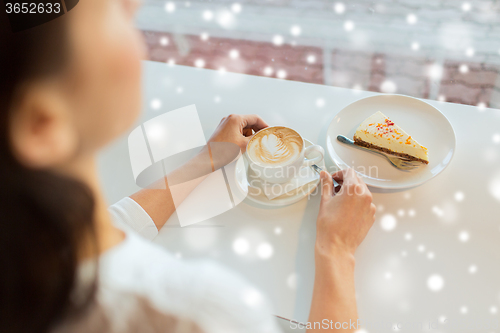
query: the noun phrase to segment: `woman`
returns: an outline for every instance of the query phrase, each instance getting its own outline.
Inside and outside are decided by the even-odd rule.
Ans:
[[[244,279],[226,269],[209,262],[185,263],[175,259],[167,252],[129,230],[134,229],[151,238],[175,210],[168,190],[143,190],[107,209],[98,180],[95,161],[98,150],[124,132],[134,123],[140,108],[140,60],[143,55],[143,45],[132,21],[136,5],[130,0],[83,0],[69,13],[46,24],[18,33],[11,33],[5,13],[1,11],[0,116],[0,210],[2,217],[0,236],[0,260],[5,270],[0,276],[1,332],[218,332],[279,332],[267,300],[262,296],[257,303],[245,301],[245,292],[256,292]],[[357,317],[354,293],[354,251],[366,235],[374,220],[375,208],[365,184],[349,169],[332,175],[343,184],[341,193],[334,196],[330,174],[322,173],[322,197],[317,221],[316,274],[310,321],[315,322],[326,320],[336,322],[355,321]],[[222,120],[209,142],[230,142],[244,148],[251,132],[268,126],[259,116],[231,115]],[[351,326],[344,331],[355,331]]]

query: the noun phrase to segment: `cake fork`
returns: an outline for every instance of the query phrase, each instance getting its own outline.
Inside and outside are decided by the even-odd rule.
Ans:
[[[390,155],[380,151],[373,149],[357,145],[354,141],[342,135],[338,135],[337,140],[343,143],[358,149],[381,155],[387,158],[388,161],[395,167],[401,170],[409,171],[414,169],[420,166],[422,162],[413,161],[405,159]]]

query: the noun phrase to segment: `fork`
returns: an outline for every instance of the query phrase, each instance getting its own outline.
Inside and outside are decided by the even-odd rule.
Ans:
[[[340,189],[341,185],[332,177],[332,180],[334,188],[334,194],[335,194],[340,191]],[[315,164],[314,164],[310,166],[319,174],[321,174],[321,170],[322,171],[324,170]]]
[[[354,141],[342,135],[338,135],[337,140],[343,143],[361,150],[366,151],[384,156],[393,166],[401,170],[409,171],[414,169],[420,166],[421,164],[420,162],[412,161],[405,159],[393,156],[377,150],[357,145]]]

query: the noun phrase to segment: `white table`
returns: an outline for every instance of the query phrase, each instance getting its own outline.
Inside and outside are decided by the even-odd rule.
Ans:
[[[500,146],[500,110],[480,110],[474,107],[433,101],[427,101],[443,112],[454,126],[457,137],[457,150],[450,166],[440,175],[422,186],[404,191],[388,191],[373,189],[375,203],[378,207],[377,221],[357,253],[356,284],[360,316],[364,320],[372,322],[396,323],[436,321],[442,316],[448,318],[448,324],[439,323],[437,332],[460,332],[449,327],[462,320],[477,323],[499,319],[500,299]],[[307,321],[312,292],[314,271],[313,247],[315,239],[315,222],[320,198],[316,196],[289,206],[275,209],[263,207],[246,200],[235,208],[210,220],[190,227],[181,228],[174,213],[155,241],[183,258],[211,258],[239,272],[267,294],[274,304],[275,314],[300,321]],[[258,113],[269,123],[293,127],[310,140],[325,146],[326,129],[336,113],[351,102],[375,93],[237,74],[149,62],[144,62],[144,111],[139,123],[163,113],[191,104],[196,105],[207,139],[223,117],[231,113]],[[113,202],[139,189],[134,183],[129,161],[126,135],[105,151],[100,158],[101,173],[108,201]],[[260,242],[268,242],[274,249],[273,256],[265,261],[252,255],[240,256],[233,251],[232,242],[240,236],[251,240],[251,253]],[[388,233],[381,226],[380,221],[388,213],[397,219],[397,227]],[[433,292],[428,285],[428,278],[436,273],[445,281],[442,289]],[[162,102],[160,110],[151,110],[150,101],[157,98]],[[423,330],[406,326],[405,332],[419,332]],[[388,332],[388,329],[373,329],[369,332]],[[324,99],[324,106],[318,107],[317,99]],[[434,287],[439,287],[439,281],[430,279]],[[327,166],[332,167],[332,161],[327,157]]]

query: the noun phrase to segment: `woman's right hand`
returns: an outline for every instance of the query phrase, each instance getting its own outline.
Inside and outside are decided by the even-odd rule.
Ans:
[[[320,208],[317,220],[316,252],[322,254],[329,256],[340,254],[354,255],[356,249],[364,239],[374,222],[375,218],[376,207],[372,202],[372,196],[366,185],[356,174],[351,168],[335,172],[332,176],[325,171],[321,172],[322,190],[322,194]],[[335,196],[332,191],[334,191],[332,177],[339,183],[343,185],[340,190]]]
[[[268,125],[259,115],[243,115],[231,114],[228,116],[223,118],[211,137],[208,141],[211,142],[226,142],[233,143],[239,146],[242,152],[246,151],[246,146],[249,140],[252,138],[253,134],[264,128],[268,127]]]

